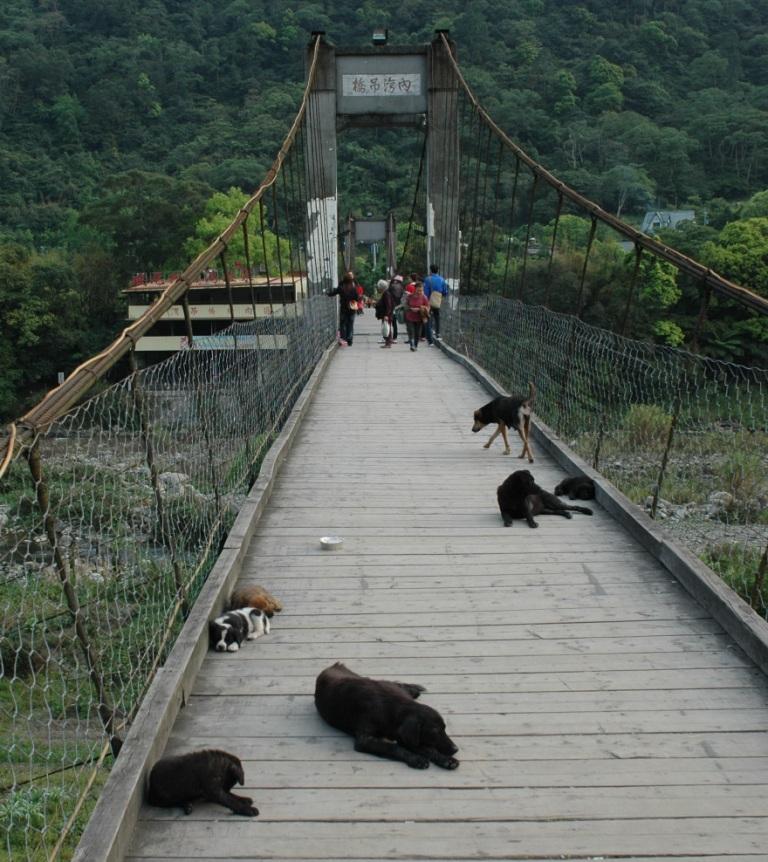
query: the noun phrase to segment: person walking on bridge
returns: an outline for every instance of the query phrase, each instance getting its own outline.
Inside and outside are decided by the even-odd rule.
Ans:
[[[432,335],[436,339],[440,340],[440,313],[442,301],[448,294],[448,285],[445,279],[439,275],[438,265],[433,263],[430,267],[430,275],[424,280],[424,295],[429,301],[431,316],[430,320],[427,324],[427,340],[432,343]]]
[[[397,343],[398,337],[398,313],[397,308],[402,305],[404,290],[404,278],[400,275],[395,275],[392,279],[388,288],[393,297],[395,310],[392,315],[392,337],[393,343]]]
[[[353,273],[347,273],[343,278],[341,284],[336,288],[327,292],[328,296],[339,296],[339,338],[342,346],[352,345],[353,339],[354,322],[358,307],[358,293]]]
[[[405,301],[406,308],[405,317],[411,351],[417,351],[424,322],[428,319],[429,313],[429,304],[423,293],[423,284],[418,280],[415,284],[414,291],[408,295]]]

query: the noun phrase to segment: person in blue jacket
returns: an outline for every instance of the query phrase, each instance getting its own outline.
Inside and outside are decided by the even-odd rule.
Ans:
[[[430,308],[430,317],[427,323],[427,339],[431,345],[433,338],[440,339],[440,311],[443,299],[448,296],[448,285],[445,279],[440,276],[438,265],[433,263],[430,267],[430,274],[424,281],[424,295],[429,300]]]

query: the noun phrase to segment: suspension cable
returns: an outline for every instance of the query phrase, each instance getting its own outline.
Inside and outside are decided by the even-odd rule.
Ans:
[[[511,140],[507,134],[493,121],[474,95],[462,73],[445,35],[441,32],[440,37],[457,79],[479,116],[516,156],[531,169],[534,174],[571,201],[636,244],[674,265],[680,270],[700,280],[716,293],[768,315],[768,300],[748,289],[729,280],[682,253],[650,237],[604,210],[595,203],[577,192],[558,179]]]

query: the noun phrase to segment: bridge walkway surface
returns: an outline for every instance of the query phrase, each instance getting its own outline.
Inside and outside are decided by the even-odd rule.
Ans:
[[[371,313],[360,319],[354,345],[334,356],[280,474],[267,510],[257,526],[240,583],[260,583],[282,598],[286,609],[274,618],[272,633],[233,654],[208,654],[172,733],[167,754],[205,747],[224,747],[244,760],[246,790],[262,813],[255,819],[240,818],[217,806],[199,803],[191,814],[143,806],[128,857],[132,860],[191,859],[357,860],[596,859],[754,862],[768,858],[768,685],[763,674],[664,568],[596,503],[594,517],[541,517],[537,531],[520,522],[503,529],[495,502],[495,486],[523,462],[502,455],[501,441],[483,450],[489,431],[471,434],[472,411],[489,397],[465,369],[434,348],[382,350]],[[460,750],[458,771],[418,770],[354,751],[352,739],[324,725],[313,705],[314,678],[322,669],[338,659],[364,675],[418,682],[428,689],[422,700],[441,711]],[[565,474],[538,447],[533,472],[540,484],[552,488]],[[321,551],[318,537],[331,533],[344,536],[343,551]]]

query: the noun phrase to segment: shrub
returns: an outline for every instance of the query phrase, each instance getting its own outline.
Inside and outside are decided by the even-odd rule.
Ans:
[[[672,417],[659,407],[651,404],[635,404],[630,406],[624,418],[624,429],[629,446],[644,448],[656,448],[663,447],[666,443]]]
[[[702,555],[703,561],[719,575],[727,585],[735,591],[746,601],[752,604],[757,612],[764,614],[768,608],[768,583],[764,582],[759,594],[755,595],[758,570],[760,565],[761,553],[760,549],[751,548],[735,543],[722,543],[709,546]]]

